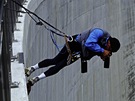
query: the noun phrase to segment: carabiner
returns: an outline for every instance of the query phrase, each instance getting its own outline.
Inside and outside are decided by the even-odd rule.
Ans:
[[[71,36],[67,36],[68,41],[71,42],[73,41],[73,37]]]

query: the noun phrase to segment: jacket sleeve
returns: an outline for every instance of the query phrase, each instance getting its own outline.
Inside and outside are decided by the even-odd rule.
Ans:
[[[98,43],[99,38],[103,36],[103,31],[100,29],[94,29],[90,34],[85,43],[85,46],[90,50],[94,52],[103,53],[104,51],[104,49],[100,47],[100,45]]]

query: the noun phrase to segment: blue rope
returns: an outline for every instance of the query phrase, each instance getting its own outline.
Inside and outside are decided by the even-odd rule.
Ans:
[[[52,41],[56,47],[59,52],[60,50],[57,44],[55,39],[54,38],[54,32],[53,34],[50,30],[50,36]]]

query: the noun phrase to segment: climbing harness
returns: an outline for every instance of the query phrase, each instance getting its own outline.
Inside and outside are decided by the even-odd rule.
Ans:
[[[68,50],[69,55],[67,59],[67,64],[68,66],[71,62],[72,57],[72,53],[69,46],[68,41],[66,37],[67,36],[64,36],[66,44],[67,52]]]

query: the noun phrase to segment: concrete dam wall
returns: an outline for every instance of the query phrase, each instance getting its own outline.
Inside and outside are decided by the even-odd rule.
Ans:
[[[112,55],[109,69],[105,69],[103,66],[103,61],[97,56],[88,61],[88,72],[84,74],[81,73],[81,65],[80,60],[73,64],[64,68],[60,72],[53,76],[44,79],[40,81],[32,87],[32,90],[30,94],[30,101],[135,101],[135,40],[135,0],[32,0],[29,4],[28,9],[32,11],[45,20],[50,23],[57,28],[69,35],[73,35],[81,32],[89,28],[97,27],[102,28],[108,31],[113,37],[117,37],[121,43],[121,48],[117,53]],[[50,32],[45,29],[44,26],[39,26],[26,14],[24,29],[23,49],[24,53],[25,67],[33,65],[42,60],[46,58],[53,58],[58,52],[55,46],[52,42],[50,36]],[[65,44],[64,38],[59,36],[55,36],[55,39],[60,48]],[[48,69],[49,67],[37,70],[36,72],[31,75],[31,77],[38,75]],[[37,21],[39,20],[34,17]]]

